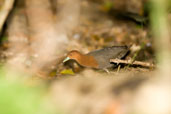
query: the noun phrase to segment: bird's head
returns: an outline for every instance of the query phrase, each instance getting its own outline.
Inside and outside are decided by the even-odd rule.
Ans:
[[[67,55],[67,57],[62,61],[65,62],[69,60],[74,60],[79,61],[80,58],[82,54],[78,51],[77,50],[74,50],[70,51]]]

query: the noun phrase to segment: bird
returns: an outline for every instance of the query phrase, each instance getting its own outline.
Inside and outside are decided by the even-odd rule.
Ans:
[[[127,46],[114,46],[110,47],[107,47],[105,48],[92,51],[86,54],[84,54],[80,52],[77,50],[73,50],[68,53],[66,57],[63,61],[64,64],[65,62],[70,60],[74,60],[80,65],[84,67],[92,68],[97,69],[102,69],[108,72],[108,70],[107,69],[112,67],[113,66],[115,65],[111,63],[110,64],[110,59],[116,59],[114,58],[120,59],[124,58],[127,54],[129,51],[129,47]]]

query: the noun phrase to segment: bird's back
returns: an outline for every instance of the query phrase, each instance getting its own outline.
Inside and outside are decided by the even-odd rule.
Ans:
[[[114,59],[116,58],[120,59],[124,57],[127,53],[129,49],[128,48],[127,46],[111,46],[113,47],[109,47],[93,51],[87,54],[88,55],[89,55],[93,56],[98,63],[99,64],[99,68],[103,68],[101,69],[107,68],[112,66],[111,62],[110,64],[110,59]]]

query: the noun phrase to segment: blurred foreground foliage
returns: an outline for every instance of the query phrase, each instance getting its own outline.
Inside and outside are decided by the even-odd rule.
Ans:
[[[37,85],[30,85],[25,83],[25,85],[23,82],[14,80],[9,80],[2,77],[5,75],[6,75],[3,70],[1,71],[0,72],[0,114],[63,114],[61,113],[57,113],[57,111],[54,111],[53,107],[50,104],[49,106],[50,101],[48,96],[45,94],[45,90],[46,90],[45,86],[41,87]]]

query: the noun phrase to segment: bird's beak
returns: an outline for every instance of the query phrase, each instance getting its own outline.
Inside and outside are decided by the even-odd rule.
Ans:
[[[66,57],[63,61],[63,63],[71,59],[68,57]]]

